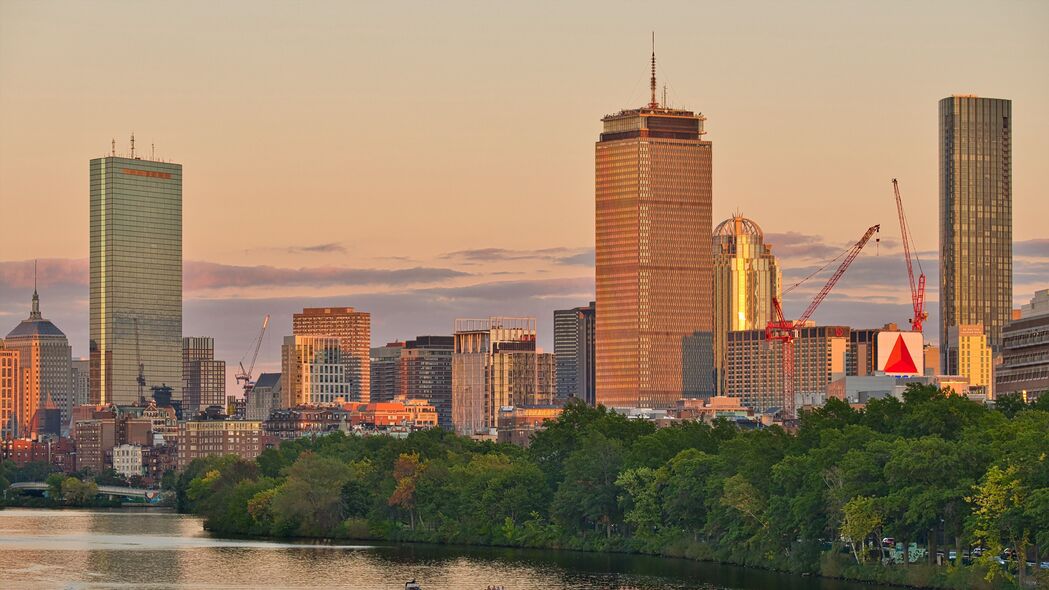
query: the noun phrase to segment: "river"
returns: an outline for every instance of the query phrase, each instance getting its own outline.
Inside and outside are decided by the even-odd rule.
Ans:
[[[424,590],[483,590],[490,585],[502,585],[506,590],[613,589],[850,590],[888,590],[883,587],[816,578],[782,575],[764,571],[683,560],[614,554],[390,544],[325,544],[226,539],[208,535],[197,517],[166,512],[123,510],[56,510],[0,509],[0,587],[7,589],[59,588],[180,589],[247,588],[322,588],[403,589],[405,581],[416,578]]]

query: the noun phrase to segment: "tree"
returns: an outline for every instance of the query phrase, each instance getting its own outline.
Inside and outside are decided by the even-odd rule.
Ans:
[[[312,452],[304,452],[287,470],[287,479],[273,498],[270,506],[276,526],[293,528],[298,535],[329,537],[345,517],[342,495],[342,488],[352,476],[350,465],[336,459],[318,455]]]
[[[996,555],[1001,551],[1003,539],[1019,558],[1017,585],[1021,588],[1025,588],[1026,556],[1028,546],[1037,532],[1034,528],[1041,519],[1034,513],[1031,491],[1026,488],[1018,475],[1018,470],[1014,465],[1003,469],[995,464],[987,472],[975,489],[970,501],[975,505],[971,527],[971,533]],[[1041,492],[1035,498],[1041,497]]]
[[[393,476],[395,483],[395,488],[388,500],[388,505],[402,508],[409,513],[411,529],[415,530],[415,516],[416,484],[425,467],[417,453],[402,453],[393,465]]]
[[[623,459],[623,446],[620,441],[609,438],[598,432],[591,432],[583,438],[578,448],[569,455],[564,464],[564,479],[554,497],[553,512],[560,522],[572,530],[578,530],[591,525],[595,528],[604,525],[606,537],[611,537],[613,525],[618,521],[620,513],[618,499],[619,489],[615,484]]]
[[[841,531],[843,537],[849,542],[858,565],[862,562],[857,547],[862,547],[867,537],[879,528],[882,524],[881,517],[874,498],[861,496],[852,499],[844,505]]]
[[[93,481],[83,481],[74,477],[67,477],[62,481],[61,488],[61,498],[68,504],[76,506],[84,506],[89,504],[94,500],[98,493],[98,489],[97,484]]]

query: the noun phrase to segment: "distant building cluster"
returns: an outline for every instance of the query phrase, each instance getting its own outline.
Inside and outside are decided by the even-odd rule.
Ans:
[[[1008,393],[1032,399],[1049,391],[1049,289],[1039,291],[1029,305],[1012,311],[1011,102],[1006,100],[954,95],[939,102],[939,346],[926,345],[921,330],[820,324],[783,318],[783,269],[758,222],[737,213],[713,227],[712,151],[702,113],[673,108],[656,100],[654,55],[650,104],[605,116],[595,145],[596,297],[590,304],[553,311],[553,353],[541,350],[536,317],[499,316],[457,319],[446,334],[429,334],[372,347],[372,314],[349,306],[309,307],[292,316],[292,334],[282,335],[280,371],[253,375],[254,357],[235,374],[244,392],[226,392],[226,362],[216,358],[213,337],[182,335],[182,165],[111,155],[90,160],[90,249],[89,358],[73,359],[66,335],[43,315],[35,286],[29,314],[0,341],[0,456],[19,462],[44,461],[64,470],[113,471],[149,486],[200,457],[233,454],[249,460],[281,441],[330,433],[399,436],[437,427],[475,438],[524,445],[569,403],[601,404],[629,417],[670,424],[683,420],[727,420],[747,429],[793,422],[796,408],[812,408],[834,398],[858,405],[901,394],[909,383],[927,383],[983,401]],[[809,315],[847,268],[849,258],[808,309]],[[268,324],[268,315],[255,346],[255,355]],[[877,227],[853,247],[855,255]]]

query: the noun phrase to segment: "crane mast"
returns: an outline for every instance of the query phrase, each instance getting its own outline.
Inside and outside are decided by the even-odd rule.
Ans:
[[[270,317],[268,313],[264,319],[260,332],[253,342],[252,348],[248,350],[239,362],[240,371],[235,375],[235,380],[239,383],[243,382],[244,392],[246,394],[252,389],[254,385],[252,381],[254,368],[257,358],[268,324]],[[250,352],[251,358],[247,369],[245,369],[244,362]]]
[[[795,417],[793,343],[798,331],[810,318],[817,308],[831,291],[872,236],[880,230],[880,225],[874,225],[867,229],[863,237],[850,248],[845,258],[824,286],[797,320],[785,320],[781,303],[775,296],[772,301],[774,317],[766,326],[766,341],[780,341],[782,346],[784,411],[788,420]]]
[[[133,320],[135,339],[136,361],[138,369],[137,381],[139,398],[140,402],[144,402],[144,388],[146,384],[144,373],[144,365],[141,356],[138,318],[134,316]]]
[[[909,283],[912,300],[913,318],[909,320],[913,331],[922,332],[923,328],[923,321],[929,316],[924,310],[924,298],[926,278],[916,254],[912,258],[918,262],[920,274],[916,281],[912,263],[911,236],[906,219],[897,180],[895,177],[892,181],[896,201]]]

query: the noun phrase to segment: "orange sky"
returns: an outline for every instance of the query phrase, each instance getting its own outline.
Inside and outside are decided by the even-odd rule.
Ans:
[[[122,152],[134,130],[139,152],[184,164],[184,258],[196,262],[187,281],[187,329],[208,326],[189,306],[239,298],[334,298],[333,304],[356,304],[355,295],[425,291],[435,305],[459,296],[454,290],[517,281],[531,289],[526,311],[587,299],[592,291],[593,149],[603,114],[646,102],[649,31],[656,29],[660,76],[673,105],[704,111],[714,151],[715,223],[738,208],[780,239],[785,257],[793,242],[841,248],[880,221],[886,248],[898,233],[890,178],[899,177],[915,238],[935,273],[937,168],[936,101],[955,92],[1013,99],[1014,238],[1032,252],[1026,278],[1017,277],[1017,301],[1049,282],[1049,197],[1049,34],[1049,2],[661,2],[657,4],[555,3],[20,2],[0,0],[0,262],[0,324],[15,324],[27,306],[25,261],[38,257],[75,274],[87,252],[88,159],[107,153],[113,136]],[[56,286],[50,315],[68,314],[75,354],[86,353],[85,291],[78,285],[67,298]],[[897,304],[906,301],[906,281],[897,255],[898,276],[852,286],[854,292]],[[498,310],[501,296],[482,290],[469,295],[483,304],[450,309]],[[293,281],[272,279],[287,272],[243,270],[258,265],[307,270]],[[246,328],[231,333],[230,351],[251,339]],[[406,325],[377,337],[412,337]],[[340,275],[341,269],[372,271],[383,276]]]

